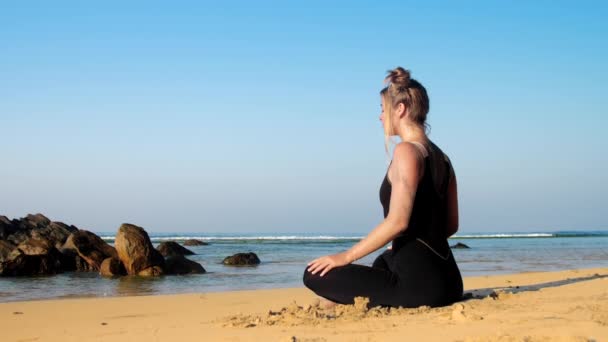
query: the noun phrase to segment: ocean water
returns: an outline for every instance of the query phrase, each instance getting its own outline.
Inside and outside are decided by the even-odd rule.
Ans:
[[[52,276],[0,278],[0,302],[56,298],[192,293],[270,288],[302,287],[302,276],[307,262],[317,257],[344,251],[361,239],[360,235],[331,236],[304,234],[285,235],[219,234],[210,235],[200,234],[173,234],[150,234],[154,245],[166,240],[182,242],[186,239],[194,238],[206,241],[210,245],[187,247],[197,254],[188,257],[204,266],[208,273],[200,275],[168,276],[155,278],[125,277],[110,279],[102,277],[95,272],[87,273],[69,272]],[[461,234],[450,239],[450,245],[460,242],[467,244],[471,249],[454,249],[453,253],[463,276],[485,275],[539,271],[565,270],[577,268],[608,267],[608,232],[603,231],[577,232],[486,234]],[[260,265],[252,267],[231,267],[220,264],[223,258],[238,252],[255,252],[262,261]],[[367,266],[384,250],[380,250],[356,262]],[[109,243],[113,245],[113,234],[97,233]]]

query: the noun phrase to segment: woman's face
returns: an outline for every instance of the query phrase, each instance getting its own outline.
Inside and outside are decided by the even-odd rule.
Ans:
[[[383,131],[386,132],[387,132],[387,128],[386,126],[387,124],[385,120],[389,114],[386,111],[385,101],[383,95],[381,98],[381,112],[379,118],[380,122],[381,120]],[[392,131],[389,135],[393,135]]]
[[[386,128],[384,127],[385,109],[385,104],[384,97],[381,97],[381,112],[379,118],[380,122],[381,121],[383,128]]]

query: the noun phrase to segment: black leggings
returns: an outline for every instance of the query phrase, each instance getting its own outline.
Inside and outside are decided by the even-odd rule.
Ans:
[[[425,305],[433,307],[448,305],[462,298],[463,287],[461,275],[451,252],[446,260],[437,255],[421,242],[416,239],[405,243],[401,248],[394,250],[387,250],[376,259],[371,267],[355,264],[351,264],[332,269],[322,277],[319,276],[320,272],[314,275],[305,269],[303,279],[305,286],[320,296],[341,304],[352,304],[357,296],[368,297],[370,301],[368,307],[380,306],[399,307],[417,307]]]

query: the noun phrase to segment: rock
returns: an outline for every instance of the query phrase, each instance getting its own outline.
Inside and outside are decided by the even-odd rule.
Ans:
[[[34,243],[30,244],[22,245],[30,254],[26,254],[22,250],[8,242],[0,240],[0,275],[5,276],[18,276],[41,275],[55,274],[61,271],[61,265],[59,252],[52,246],[48,249],[44,249],[43,245]]]
[[[40,236],[54,243],[55,247],[60,248],[62,247],[69,236],[73,233],[77,232],[78,228],[74,226],[69,226],[61,222],[51,222],[48,226],[40,230],[32,231],[31,237],[35,237]]]
[[[61,263],[63,271],[70,271],[87,272],[96,271],[96,269],[87,263],[84,259],[80,257],[75,249],[64,248],[59,249],[61,257]]]
[[[105,259],[102,263],[100,267],[100,275],[108,277],[119,276],[126,275],[127,274],[123,264],[119,259],[114,257],[110,257]]]
[[[23,253],[14,245],[6,241],[0,240],[0,275],[5,276],[17,275],[19,269],[23,267],[25,257]]]
[[[36,214],[28,214],[24,219],[26,222],[34,227],[41,228],[43,228],[47,226],[51,223],[50,219],[49,219],[45,216],[42,214],[38,213]]]
[[[0,240],[4,240],[6,239],[12,234],[16,231],[16,229],[13,225],[11,221],[5,216],[0,216]]]
[[[64,250],[69,249],[74,250],[78,255],[82,259],[89,265],[88,269],[96,271],[100,269],[101,264],[107,257],[118,257],[116,249],[108,244],[95,234],[85,230],[80,230],[70,234],[62,248],[62,252],[66,253]]]
[[[164,258],[153,246],[148,235],[143,228],[130,224],[125,223],[120,226],[115,239],[115,244],[119,259],[121,260],[126,270],[129,275],[154,276],[163,275]]]
[[[451,246],[451,248],[458,249],[470,249],[470,247],[463,243],[458,242],[458,243],[454,244],[456,245]]]
[[[185,246],[195,246],[208,245],[208,243],[200,240],[194,239],[187,239],[189,240],[185,240],[183,244]]]
[[[207,273],[203,266],[196,262],[190,260],[186,258],[182,255],[174,255],[168,257],[165,261],[165,269],[168,274],[175,274],[179,275],[186,274],[198,274]]]
[[[160,243],[157,248],[158,251],[165,257],[171,256],[174,255],[191,255],[195,254],[195,253],[173,241],[166,241],[161,243]]]
[[[51,222],[48,218],[41,214],[28,214],[25,218],[17,219],[10,221],[4,216],[0,221],[0,238],[4,239],[15,245],[18,245],[29,238],[44,239],[51,241],[56,248],[60,248],[64,243],[70,234],[79,229],[73,226],[68,226],[60,222]]]
[[[1,215],[0,216],[0,225],[4,224],[7,225],[12,225],[11,221],[5,216]]]
[[[29,255],[39,255],[48,254],[49,250],[55,247],[47,240],[32,238],[30,238],[21,243],[17,246],[24,254]]]
[[[248,266],[260,264],[260,260],[255,253],[250,252],[248,253],[238,253],[231,256],[225,258],[222,262],[224,265],[239,266]]]

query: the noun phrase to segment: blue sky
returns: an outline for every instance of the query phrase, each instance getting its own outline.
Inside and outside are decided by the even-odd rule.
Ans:
[[[430,136],[451,157],[458,174],[462,232],[574,230],[607,228],[604,216],[608,189],[607,124],[608,7],[600,2],[521,1],[498,4],[485,2],[307,2],[122,2],[106,2],[95,4],[80,2],[0,2],[0,187],[0,213],[13,218],[36,212],[94,231],[114,231],[123,221],[138,224],[152,232],[283,232],[366,233],[383,219],[377,192],[387,166],[379,117],[379,93],[386,70],[401,65],[427,87],[431,99]]]

